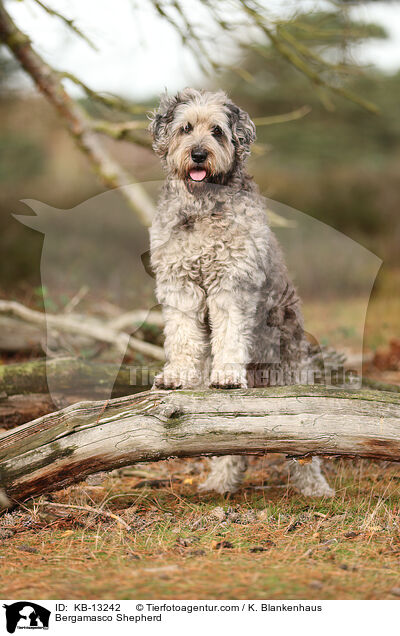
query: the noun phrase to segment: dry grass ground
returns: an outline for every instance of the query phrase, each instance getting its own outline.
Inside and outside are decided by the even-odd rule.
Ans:
[[[289,489],[282,456],[273,455],[266,458],[254,458],[244,489],[229,499],[211,494],[199,495],[196,487],[203,477],[203,461],[179,460],[141,466],[110,475],[100,485],[85,483],[30,503],[28,507],[0,518],[1,597],[14,599],[85,598],[116,599],[138,598],[219,599],[391,599],[400,595],[400,539],[399,478],[397,465],[363,461],[328,461],[326,467],[330,481],[335,484],[337,493],[334,499],[306,499]],[[70,506],[89,506],[91,510],[54,506],[55,502]]]
[[[337,488],[334,499],[306,499],[289,489],[282,456],[254,458],[244,487],[230,499],[211,494],[198,494],[197,485],[203,478],[204,462],[200,460],[172,461],[145,465],[109,475],[97,485],[90,481],[29,503],[26,507],[0,517],[0,594],[2,598],[23,599],[79,598],[122,599],[131,598],[226,599],[394,599],[400,595],[400,478],[397,465],[363,461],[328,461],[325,467],[330,481]],[[399,336],[400,297],[400,271],[381,276],[368,310],[365,334],[365,348],[370,352]],[[329,343],[341,337],[343,346],[351,350],[359,329],[359,301],[355,298],[344,302],[304,303],[310,332],[315,324],[323,325]],[[383,381],[400,383],[400,370],[369,369],[368,374]],[[90,506],[89,510],[69,506]]]

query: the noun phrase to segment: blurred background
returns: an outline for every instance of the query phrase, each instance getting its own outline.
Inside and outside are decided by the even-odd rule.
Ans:
[[[116,162],[128,180],[160,184],[162,167],[149,146],[147,115],[164,89],[171,93],[187,85],[224,90],[257,122],[257,140],[248,167],[265,196],[328,224],[374,254],[364,281],[363,272],[356,271],[349,285],[339,275],[329,280],[330,259],[338,254],[322,245],[316,261],[323,267],[326,285],[316,282],[319,266],[301,268],[301,253],[290,267],[303,296],[307,328],[326,344],[357,352],[362,338],[370,375],[392,382],[399,382],[400,254],[400,123],[397,110],[400,97],[400,4],[396,2],[264,1],[259,2],[191,0],[135,3],[131,0],[117,0],[111,9],[106,0],[69,1],[9,0],[0,4],[43,62],[48,64],[71,98],[94,123],[103,151]],[[119,266],[121,277],[107,276],[104,255],[106,242],[140,255],[147,250],[147,231],[142,220],[122,196],[95,207],[97,218],[91,224],[89,212],[81,215],[81,203],[124,181],[101,178],[101,170],[93,169],[93,158],[76,143],[67,120],[21,68],[21,49],[3,35],[0,50],[0,291],[3,298],[14,299],[34,308],[62,312],[85,280],[69,289],[68,277],[58,277],[57,288],[42,284],[39,267],[44,235],[20,223],[12,215],[33,213],[22,200],[39,200],[53,208],[75,210],[92,231],[90,261],[99,274],[97,283],[84,292],[79,309],[108,312],[153,306],[153,279],[140,267]],[[285,245],[285,210],[281,208],[282,216],[273,219],[275,229]],[[61,228],[55,243],[57,249],[66,239]],[[364,331],[365,308],[373,284],[373,288]],[[153,202],[156,188],[144,188]],[[380,260],[383,264],[374,283]],[[129,241],[126,230],[129,217]]]
[[[284,249],[290,272],[302,296],[306,328],[313,340],[346,355],[348,368],[362,370],[364,386],[400,392],[400,2],[360,0],[0,0],[0,433],[72,403],[98,399],[99,422],[110,398],[150,388],[153,373],[163,362],[162,318],[154,296],[154,281],[148,266],[148,228],[163,174],[147,133],[148,115],[166,88],[170,94],[186,86],[224,90],[255,119],[257,135],[248,166],[265,197],[270,222]],[[105,474],[92,475],[84,482],[37,499],[0,518],[0,546],[4,595],[10,598],[261,598],[278,599],[399,598],[399,469],[389,462],[351,459],[326,461],[324,469],[337,494],[334,498],[307,499],[290,490],[284,456],[252,457],[244,488],[228,498],[196,491],[207,467],[201,458],[140,464]]]

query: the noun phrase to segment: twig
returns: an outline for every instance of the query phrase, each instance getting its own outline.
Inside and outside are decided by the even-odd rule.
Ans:
[[[268,26],[254,9],[250,7],[247,0],[239,0],[240,4],[244,10],[253,20],[255,25],[261,29],[279,54],[298,70],[310,79],[316,86],[323,86],[332,92],[353,102],[367,110],[375,114],[379,112],[378,106],[360,97],[354,93],[342,87],[331,84],[325,81],[319,72],[315,71],[299,54],[284,42],[280,40],[279,36],[273,31],[272,27]]]
[[[75,24],[74,20],[67,18],[62,14],[50,7],[40,0],[33,0],[37,5],[41,7],[44,11],[50,15],[59,19],[69,28],[77,35],[87,43],[93,50],[98,51],[98,49],[85,33],[83,33]]]
[[[156,311],[138,310],[125,313],[109,321],[108,326],[113,329],[118,330],[124,330],[135,325],[146,323],[162,327],[164,326],[164,320],[161,312]]]
[[[61,80],[66,79],[78,86],[83,90],[87,97],[111,109],[115,109],[121,112],[128,113],[136,115],[145,113],[148,109],[142,106],[130,103],[118,96],[108,93],[100,93],[90,88],[89,86],[76,76],[70,72],[64,71],[54,71]]]
[[[68,316],[62,316],[44,313],[30,309],[15,301],[10,301],[0,300],[0,312],[10,314],[34,324],[51,327],[58,330],[76,334],[84,335],[97,340],[111,344],[122,354],[129,350],[143,354],[158,360],[164,360],[164,353],[162,348],[158,346],[141,340],[120,332],[107,326],[92,323],[86,324]]]
[[[131,526],[130,526],[119,516],[113,513],[86,505],[84,506],[77,505],[56,503],[48,501],[37,501],[33,504],[36,506],[44,506],[74,509],[82,511],[89,513],[93,513],[99,516],[105,516],[111,518],[116,521],[123,526],[126,530],[131,530]]]
[[[148,127],[148,122],[139,120],[126,122],[110,122],[106,120],[96,119],[91,119],[91,127],[98,132],[109,136],[117,140],[126,140],[146,148],[151,148],[151,141],[149,137],[144,137],[136,134],[135,131],[140,130],[146,130]]]
[[[71,313],[80,302],[87,294],[89,292],[89,288],[87,285],[83,285],[80,289],[68,302],[65,306],[64,309],[64,314]]]
[[[300,119],[307,115],[312,110],[310,106],[305,105],[297,109],[285,114],[273,116],[260,117],[254,119],[254,123],[258,126],[270,125],[283,123],[292,121]]]

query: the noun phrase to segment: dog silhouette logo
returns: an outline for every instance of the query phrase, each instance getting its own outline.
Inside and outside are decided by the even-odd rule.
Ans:
[[[13,634],[16,629],[48,629],[49,620],[51,612],[47,609],[35,603],[28,601],[20,601],[9,605],[5,604],[3,606],[6,612],[6,628],[9,634]]]

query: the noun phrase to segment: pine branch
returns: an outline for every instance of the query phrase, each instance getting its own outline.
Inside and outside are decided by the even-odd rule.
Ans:
[[[90,40],[88,36],[79,29],[75,24],[74,20],[66,18],[65,16],[47,5],[41,0],[33,0],[37,5],[41,7],[44,11],[53,17],[57,17],[59,19],[70,29],[78,36],[86,42],[93,50],[98,51],[98,49],[94,43]]]
[[[328,82],[322,77],[321,73],[315,70],[292,48],[280,39],[279,35],[273,30],[272,26],[268,26],[257,11],[250,7],[248,0],[239,0],[240,4],[247,15],[253,19],[255,25],[258,26],[267,37],[279,54],[317,86],[323,86],[331,92],[347,99],[360,106],[370,112],[375,114],[379,112],[378,106],[366,100],[347,89],[341,86],[334,85]]]
[[[92,129],[98,132],[106,135],[118,141],[123,140],[129,141],[137,145],[147,148],[151,148],[152,146],[150,138],[138,135],[135,131],[140,130],[146,130],[148,126],[148,122],[142,121],[114,122],[110,122],[106,120],[96,119],[91,119],[91,125]]]
[[[277,124],[284,123],[300,119],[307,115],[313,109],[306,105],[299,108],[288,113],[283,114],[274,116],[269,116],[254,118],[254,123],[258,126],[272,125]]]
[[[127,102],[127,101],[116,95],[100,93],[92,89],[86,84],[72,73],[65,71],[57,71],[58,74],[61,80],[65,79],[70,81],[81,88],[83,90],[87,97],[110,109],[117,110],[121,112],[136,115],[146,113],[147,108]]]

